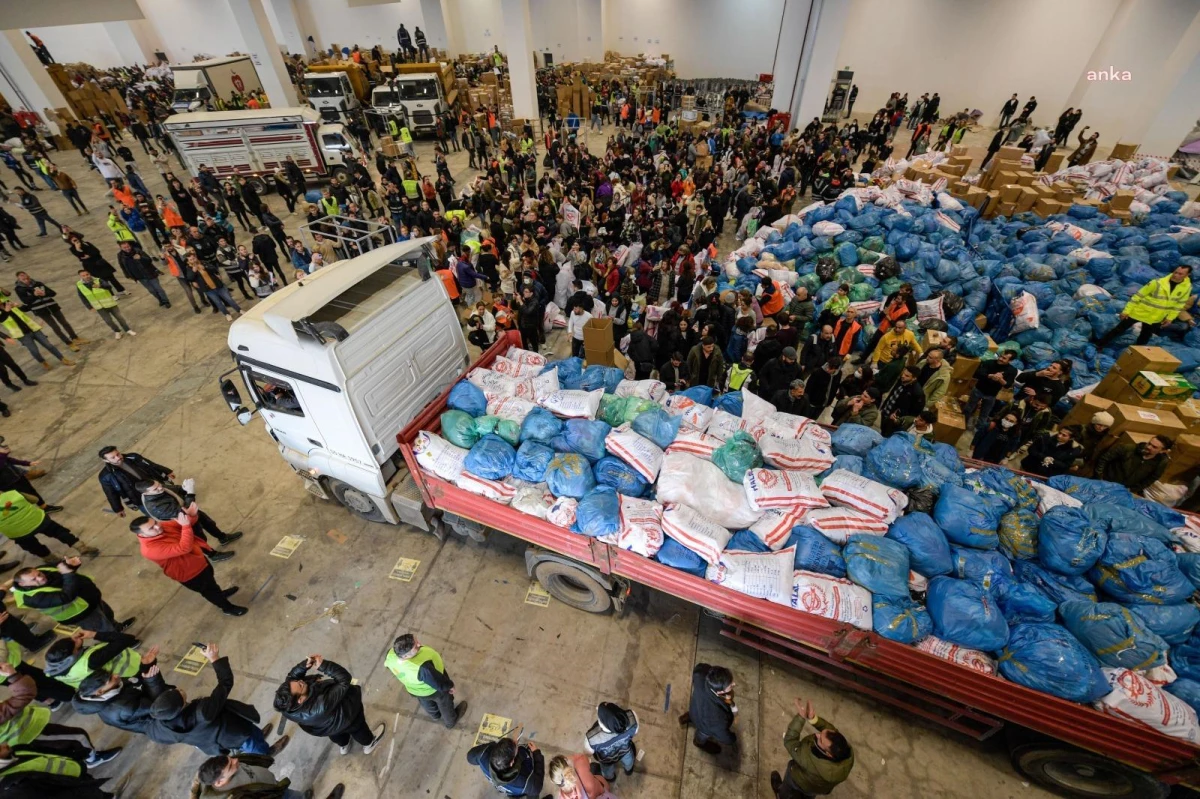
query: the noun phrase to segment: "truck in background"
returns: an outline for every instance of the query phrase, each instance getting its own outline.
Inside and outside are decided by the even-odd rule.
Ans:
[[[349,112],[360,107],[370,99],[369,86],[365,72],[360,65],[350,62],[345,64],[310,66],[304,75],[305,91],[310,105],[326,119],[332,121],[346,121]]]
[[[358,142],[341,123],[325,123],[313,108],[269,108],[176,114],[163,121],[165,132],[171,136],[182,162],[192,175],[197,175],[201,165],[210,167],[219,180],[242,174],[247,177],[261,195],[268,190],[261,178],[281,169],[289,155],[305,174],[313,180],[331,179],[347,172],[347,160],[363,155]]]
[[[201,110],[215,105],[216,100],[227,101],[232,91],[242,94],[262,90],[262,85],[253,63],[248,55],[210,59],[189,64],[171,65],[175,88],[171,107],[177,112],[187,112]]]
[[[371,95],[371,104],[376,113],[376,119],[384,119],[402,107],[407,114],[410,128],[415,132],[431,132],[435,129],[437,117],[453,108],[458,93],[453,87],[453,72],[440,69],[437,64],[429,64],[429,72],[401,72],[388,78],[387,82],[374,88]],[[423,65],[406,64],[401,66],[417,69]]]

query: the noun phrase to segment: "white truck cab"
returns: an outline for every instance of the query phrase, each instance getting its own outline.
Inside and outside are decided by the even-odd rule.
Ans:
[[[375,87],[371,95],[372,107],[385,115],[390,109],[404,108],[411,127],[414,131],[431,131],[435,129],[437,116],[450,109],[439,73],[399,73],[386,84]]]
[[[317,497],[336,500],[364,520],[400,523],[399,503],[392,492],[408,474],[395,436],[428,404],[453,383],[470,362],[459,320],[436,270],[430,237],[389,245],[331,265],[270,295],[236,320],[229,330],[228,344],[237,367],[221,377],[221,393],[244,425],[258,413],[281,455]],[[237,382],[250,394],[244,403]]]
[[[345,120],[349,112],[360,107],[360,103],[350,83],[348,74],[343,71],[307,73],[304,76],[306,94],[310,104],[327,121]]]

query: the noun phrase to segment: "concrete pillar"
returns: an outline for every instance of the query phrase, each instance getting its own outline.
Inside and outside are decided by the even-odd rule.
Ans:
[[[775,109],[785,111],[792,108],[804,48],[806,27],[808,27],[812,0],[784,0],[784,5],[779,32],[776,43],[776,53],[773,65],[774,87],[771,104]]]
[[[228,0],[231,12],[272,107],[295,107],[300,105],[295,89],[290,79],[264,7],[265,0]]]
[[[1200,108],[1200,57],[1196,57],[1159,110],[1148,122],[1148,127],[1138,141],[1143,154],[1171,157],[1187,136],[1197,124],[1197,108]]]
[[[268,15],[273,16],[275,24],[273,29],[279,32],[279,39],[290,54],[305,55],[307,51],[305,47],[305,38],[298,20],[293,0],[270,0],[266,8]]]
[[[805,39],[799,79],[796,83],[794,103],[791,107],[793,127],[803,128],[814,117],[820,117],[838,67],[836,60],[845,31],[851,4],[842,0],[813,0],[812,22],[809,26],[809,36]]]
[[[595,63],[603,62],[604,49],[603,34],[603,7],[602,0],[577,0],[577,37],[579,49],[580,60]]]
[[[37,58],[21,30],[5,30],[0,38],[0,91],[15,110],[23,109],[39,114],[53,133],[59,132],[58,127],[45,109],[68,108],[66,100],[53,81],[45,67]]]
[[[501,12],[503,16],[503,31],[508,60],[513,101],[514,117],[535,120],[539,118],[532,50],[532,28],[528,0],[501,0]]]
[[[130,22],[126,21],[102,22],[105,32],[113,43],[124,64],[128,66],[158,63],[152,49],[146,49],[144,40],[136,34]]]
[[[454,0],[440,0],[439,4],[441,12],[443,25],[446,35],[446,49],[449,58],[454,59],[466,52],[465,40],[462,24],[462,16],[459,12],[458,3]]]

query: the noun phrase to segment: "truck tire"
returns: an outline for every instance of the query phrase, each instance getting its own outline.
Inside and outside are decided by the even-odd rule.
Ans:
[[[457,535],[464,538],[469,538],[478,543],[486,543],[487,528],[472,520],[448,513],[443,513],[442,519],[446,526]]]
[[[1010,750],[1013,768],[1031,782],[1063,796],[1074,799],[1167,799],[1170,788],[1149,775],[1093,753],[1077,749],[1064,744],[1048,740],[1018,745]]]
[[[592,613],[606,613],[611,610],[613,603],[612,598],[606,588],[583,570],[555,560],[547,560],[539,563],[534,567],[533,574],[546,591],[562,603],[580,610]]]
[[[342,165],[331,167],[330,174],[330,182],[340,182],[347,178],[349,174],[348,169]]]
[[[256,176],[247,179],[247,184],[260,196],[268,194],[268,188],[262,179]]]
[[[388,520],[383,514],[370,496],[342,481],[335,478],[326,478],[325,486],[338,502],[356,516],[367,521],[383,523],[387,524]]]

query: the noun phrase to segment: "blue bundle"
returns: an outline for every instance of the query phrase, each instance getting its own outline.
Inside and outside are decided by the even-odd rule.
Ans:
[[[737,530],[727,543],[725,547],[725,551],[740,551],[762,553],[770,552],[771,551],[767,544],[753,532],[747,529]]]
[[[453,409],[463,411],[473,417],[477,417],[486,414],[487,400],[483,391],[473,384],[465,380],[461,380],[453,387],[448,396],[447,405]]]
[[[1032,585],[1013,581],[1000,581],[994,591],[999,607],[1009,625],[1028,622],[1049,623],[1055,620],[1057,606],[1055,602],[1044,595]]]
[[[1094,587],[1086,578],[1080,575],[1069,576],[1056,573],[1046,569],[1034,561],[1022,560],[1013,562],[1014,574],[1019,581],[1030,585],[1057,604],[1070,600],[1083,599],[1095,601],[1097,597]]]
[[[593,467],[593,473],[598,484],[613,487],[618,493],[633,497],[641,497],[649,486],[648,482],[634,469],[619,458],[609,455],[596,462]]]
[[[1056,624],[1021,623],[1013,627],[1007,644],[998,658],[998,670],[1000,675],[1015,683],[1068,700],[1089,704],[1108,694],[1111,689],[1096,658],[1066,629]]]
[[[1125,486],[1110,482],[1066,475],[1058,475],[1048,479],[1047,482],[1050,486],[1070,495],[1081,502],[1086,506],[1093,503],[1103,503],[1124,504],[1131,507],[1133,503],[1133,496]]]
[[[616,534],[620,528],[620,503],[618,494],[609,486],[598,486],[578,501],[576,512],[576,521],[572,529],[576,532],[593,537],[599,537]]]
[[[517,450],[512,473],[514,477],[532,483],[540,483],[545,481],[546,471],[551,461],[555,456],[555,452],[548,446],[533,440],[529,440],[522,443]]]
[[[545,471],[545,479],[551,493],[558,497],[582,498],[595,488],[596,482],[592,467],[584,457],[576,453],[559,453],[552,458]]]
[[[701,405],[712,407],[714,390],[709,386],[703,385],[691,387],[677,393],[680,395],[689,398],[694,402]]]
[[[464,469],[472,474],[486,479],[499,480],[509,476],[512,472],[516,454],[512,446],[502,438],[494,434],[487,434],[472,446],[464,461]]]
[[[796,569],[826,574],[836,577],[845,577],[847,572],[842,548],[810,526],[799,525],[794,528],[784,548],[795,546],[794,565]]]
[[[713,403],[714,410],[722,410],[735,416],[741,417],[743,410],[743,396],[741,390],[724,393]]]
[[[932,630],[932,620],[925,607],[907,598],[893,599],[878,597],[873,601],[873,630],[885,638],[907,644],[912,644],[928,636]]]
[[[930,578],[951,572],[954,567],[950,547],[942,530],[927,513],[916,512],[903,515],[891,525],[886,537],[903,544],[909,550],[911,569],[917,573]]]
[[[1000,519],[1006,509],[998,500],[980,495],[960,486],[948,485],[943,487],[934,509],[933,517],[951,542],[981,549],[996,549],[999,542],[997,531]]]
[[[708,564],[702,557],[677,542],[672,538],[664,536],[663,544],[655,555],[655,559],[664,564],[701,578],[705,577]]]
[[[1112,502],[1086,502],[1082,509],[1094,527],[1101,529],[1106,533],[1125,533],[1151,537],[1167,544],[1174,542],[1175,537],[1168,528],[1152,518],[1126,505]]]
[[[662,409],[653,409],[644,412],[635,417],[632,423],[632,430],[650,440],[662,449],[666,449],[678,434],[683,417],[671,415]]]
[[[1200,621],[1200,609],[1190,603],[1160,605],[1140,604],[1127,606],[1146,626],[1165,640],[1169,645],[1174,646],[1184,643],[1190,637]]]
[[[1184,678],[1180,678],[1165,686],[1164,690],[1183,701],[1195,711],[1200,712],[1200,682],[1190,679]]]
[[[1106,666],[1142,670],[1154,668],[1167,662],[1167,644],[1162,638],[1146,627],[1138,617],[1125,608],[1114,603],[1095,603],[1084,601],[1069,601],[1059,605],[1059,613],[1066,628]]]
[[[994,550],[979,550],[955,546],[951,546],[951,555],[954,566],[951,575],[977,584],[986,589],[991,590],[1001,582],[1011,582],[1013,578],[1012,568],[1009,560],[1002,554]]]
[[[561,388],[567,390],[579,390],[583,367],[583,359],[576,357],[572,357],[550,363],[543,369],[542,373],[552,370],[556,370]]]
[[[850,536],[843,550],[846,566],[847,576],[854,582],[868,589],[876,596],[895,598],[908,598],[909,556],[907,547],[893,540],[869,534],[856,534]]]
[[[939,575],[930,581],[926,599],[928,609],[933,621],[935,635],[950,642],[966,647],[983,651],[994,651],[1002,648],[1008,639],[1009,632],[1007,622],[991,594],[974,583]]]
[[[1109,536],[1104,552],[1089,573],[1092,582],[1107,595],[1119,602],[1138,604],[1176,604],[1184,602],[1196,589],[1179,569],[1173,552],[1156,539],[1121,533],[1115,533]]]
[[[547,444],[551,444],[555,437],[561,434],[564,428],[563,422],[547,410],[540,408],[533,408],[521,423],[520,436],[520,442],[531,440]]]
[[[877,431],[872,428],[856,424],[842,424],[832,434],[832,445],[836,455],[848,454],[864,457],[875,447],[882,443],[883,438]]]
[[[1088,516],[1082,509],[1060,505],[1052,508],[1044,514],[1039,525],[1038,558],[1041,565],[1055,572],[1066,575],[1080,575],[1091,569],[1103,552],[1108,539],[1108,534],[1094,526]]]
[[[605,439],[612,429],[610,425],[600,420],[570,419],[564,423],[564,433],[555,439],[555,450],[560,451],[575,452],[583,455],[594,463],[606,455]]]

